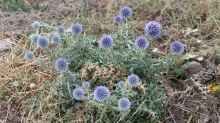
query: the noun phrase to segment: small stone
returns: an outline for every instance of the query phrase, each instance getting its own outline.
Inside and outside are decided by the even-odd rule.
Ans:
[[[200,72],[203,68],[201,64],[195,61],[193,61],[185,63],[182,67],[187,75],[195,74]]]
[[[32,89],[36,87],[36,84],[35,83],[31,83],[30,86],[31,90]]]
[[[154,48],[153,51],[153,52],[158,53],[159,51],[159,49],[158,48]]]
[[[13,86],[18,87],[19,86],[19,82],[18,81],[14,81],[12,84]]]
[[[195,42],[199,43],[202,43],[202,40],[198,40]]]
[[[197,56],[197,60],[201,62],[205,59],[204,58],[203,56],[199,56],[198,58]]]

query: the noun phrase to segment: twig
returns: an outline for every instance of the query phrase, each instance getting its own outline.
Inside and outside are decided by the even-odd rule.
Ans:
[[[206,117],[210,117],[207,115],[196,111],[192,111],[191,109],[181,106],[183,105],[176,104],[174,104],[172,105],[178,108],[184,110],[182,111],[193,112],[197,113]]]

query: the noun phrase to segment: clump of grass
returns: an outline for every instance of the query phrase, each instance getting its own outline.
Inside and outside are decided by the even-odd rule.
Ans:
[[[39,3],[32,3],[34,4],[27,2],[29,1],[21,0],[1,0],[0,3],[0,7],[4,9],[2,10],[13,11],[19,11],[30,12],[31,10],[32,9],[40,11],[44,11],[48,9],[48,6],[44,5],[40,5]]]
[[[26,11],[30,11],[31,8],[27,6],[23,0],[2,0],[1,4],[3,9],[5,9],[11,11],[19,11],[17,10]]]

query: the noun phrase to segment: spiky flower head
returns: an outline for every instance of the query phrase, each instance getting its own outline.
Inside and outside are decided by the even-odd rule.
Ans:
[[[141,81],[138,75],[134,74],[130,74],[132,75],[129,75],[127,79],[128,79],[128,85],[132,87],[136,87],[140,85],[141,85]]]
[[[36,44],[39,36],[38,34],[34,34],[30,36],[31,42],[35,44]]]
[[[130,109],[131,105],[131,103],[128,98],[124,97],[118,100],[118,107],[120,111],[126,111]]]
[[[175,41],[171,43],[170,46],[170,51],[172,55],[179,55],[183,54],[183,53],[185,49],[185,44],[181,43],[183,42],[177,41]]]
[[[118,88],[124,88],[125,84],[125,82],[121,80],[121,81],[118,82],[117,85]]]
[[[93,94],[94,94],[94,99],[99,102],[103,102],[104,101],[109,97],[110,97],[110,92],[108,88],[104,86],[97,86]]]
[[[125,19],[124,18],[123,16],[119,15],[118,15],[113,18],[115,23],[119,24],[123,23]]]
[[[74,99],[79,101],[84,99],[85,97],[85,92],[83,88],[82,87],[78,87],[74,89],[72,93],[72,95]]]
[[[55,69],[59,72],[64,72],[68,71],[68,63],[66,59],[62,58],[58,58],[55,62]]]
[[[82,83],[82,87],[86,89],[90,88],[90,86],[91,82],[89,81],[83,81]]]
[[[78,35],[82,33],[83,29],[83,28],[82,24],[78,23],[76,23],[72,25],[71,30],[73,34]]]
[[[51,43],[54,44],[59,44],[61,42],[61,38],[59,34],[57,33],[53,33],[51,36]]]
[[[47,37],[43,36],[39,36],[37,40],[37,47],[42,48],[43,49],[48,47],[49,43],[49,41]]]
[[[149,42],[144,36],[140,36],[136,38],[135,43],[136,47],[141,49],[145,49],[149,47]]]
[[[145,24],[145,26],[144,31],[145,29],[145,34],[150,37],[156,39],[160,37],[162,32],[162,27],[160,23],[156,21],[151,21]]]
[[[133,12],[131,8],[127,6],[125,6],[121,8],[120,11],[120,15],[126,18],[132,16]]]
[[[28,50],[26,51],[25,51],[24,55],[24,59],[28,61],[32,60],[33,58],[33,52]]]
[[[57,30],[58,33],[64,33],[65,31],[65,29],[63,25],[59,25],[56,30]]]
[[[31,25],[33,29],[39,29],[41,25],[39,21],[34,21]]]
[[[113,37],[112,39],[111,35],[103,35],[100,40],[99,42],[99,46],[102,48],[111,48],[113,44]]]

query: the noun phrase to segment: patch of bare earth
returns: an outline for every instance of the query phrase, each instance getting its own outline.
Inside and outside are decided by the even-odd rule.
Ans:
[[[175,77],[169,76],[165,82],[164,80],[164,84],[166,88],[168,97],[167,108],[167,115],[165,122],[168,123],[219,123],[220,121],[220,107],[219,96],[208,92],[208,85],[213,82],[216,81],[216,76],[218,71],[214,61],[216,61],[206,57],[205,60],[198,62],[193,61],[193,63],[185,65],[185,73],[183,73],[187,76],[183,79],[178,79]]]
[[[71,16],[72,17],[76,17],[76,16],[78,13],[78,8],[80,8],[79,4],[80,2],[76,0],[39,0],[35,1],[27,0],[28,5],[34,5],[39,4],[42,8],[45,7],[46,9],[41,11],[39,10],[32,10],[29,12],[25,12],[19,11],[15,12],[11,12],[0,10],[0,32],[13,32],[20,33],[29,32],[31,28],[30,26],[33,21],[47,21],[53,24],[62,23],[64,20],[65,19]]]
[[[0,105],[0,122],[3,123],[21,123],[21,115],[19,111],[12,105],[10,105],[5,102],[1,102]]]

